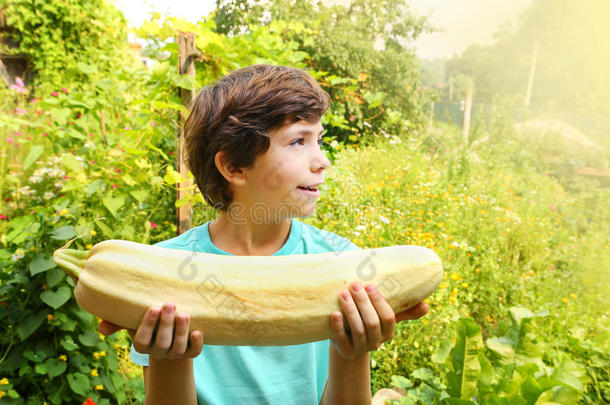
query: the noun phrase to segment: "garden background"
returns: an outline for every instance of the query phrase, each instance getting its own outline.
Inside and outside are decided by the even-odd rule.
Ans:
[[[150,244],[176,236],[175,207],[189,202],[193,207],[195,225],[216,217],[197,192],[187,200],[176,201],[176,188],[184,179],[174,170],[181,103],[177,89],[198,89],[234,69],[256,63],[283,64],[307,69],[331,95],[334,104],[323,119],[325,148],[332,162],[315,214],[303,221],[345,236],[364,248],[414,243],[434,249],[444,261],[446,278],[430,300],[431,312],[420,320],[399,324],[394,338],[371,354],[372,391],[391,387],[401,394],[400,404],[565,404],[610,402],[608,295],[610,193],[606,178],[577,175],[578,168],[610,169],[610,54],[609,7],[606,1],[535,0],[523,14],[516,32],[499,32],[496,45],[472,48],[442,65],[419,61],[405,43],[429,29],[426,19],[413,14],[397,0],[352,1],[346,6],[313,5],[310,1],[220,1],[216,11],[196,24],[156,14],[135,33],[148,42],[141,55],[155,63],[149,70],[133,54],[124,17],[106,0],[1,0],[2,55],[26,60],[26,74],[0,87],[0,402],[10,404],[109,403],[142,403],[144,395],[141,369],[128,361],[129,337],[124,331],[105,338],[97,332],[98,319],[81,309],[72,297],[73,281],[52,263],[52,252],[76,235],[85,235],[74,244],[84,250],[105,239],[125,239]],[[447,99],[450,76],[453,96],[458,101],[467,87],[474,88],[475,99],[489,105],[485,120],[474,117],[466,140],[460,127],[428,118],[431,103]],[[173,40],[178,31],[195,33],[200,56],[195,79],[177,74],[177,48]],[[514,107],[522,105],[531,48],[520,46],[524,38],[540,41],[539,77],[526,117],[514,117]],[[577,140],[555,126],[518,124],[517,120],[559,120],[580,132]],[[579,122],[570,121],[566,109],[578,111]]]

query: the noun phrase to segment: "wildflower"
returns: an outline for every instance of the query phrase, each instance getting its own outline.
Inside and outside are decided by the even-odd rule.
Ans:
[[[565,297],[561,300],[565,303],[569,303],[569,299]]]
[[[56,91],[55,91],[51,93],[51,95],[56,97],[60,94]]]
[[[489,323],[493,323],[493,318],[488,314],[486,314],[486,318]]]
[[[50,321],[55,320],[55,316],[51,314],[48,314],[47,316],[47,320]]]
[[[2,378],[0,381],[0,385],[8,385],[9,383],[8,379],[5,377],[6,378]]]
[[[103,385],[99,384],[95,386],[95,390],[101,391],[102,389],[103,391]]]
[[[65,362],[67,361],[67,356],[64,354],[63,354],[59,356],[58,359]]]
[[[19,115],[24,115],[25,113],[25,111],[24,110],[20,108],[16,108],[15,111],[16,114]]]
[[[118,189],[118,185],[114,183],[112,185],[113,188]]]
[[[23,249],[19,248],[14,252],[16,253],[12,254],[11,259],[13,261],[17,261],[23,258],[25,253]]]
[[[450,277],[451,277],[452,280],[457,281],[461,280],[463,278],[460,275],[455,272],[453,272]]]
[[[27,180],[31,183],[35,183],[33,184],[40,183],[43,179],[43,178],[39,176],[33,175]]]
[[[6,142],[11,143],[9,144],[14,144],[14,141],[13,140],[9,138],[5,138]]]
[[[570,293],[570,297],[573,299],[576,299],[577,297],[577,295],[573,293]]]
[[[470,285],[466,282],[464,282],[460,285],[464,288],[466,288]]]
[[[96,403],[89,397],[88,396],[87,400],[82,403],[82,405],[96,405]]]
[[[380,220],[386,224],[389,224],[390,223],[389,219],[385,218],[384,216],[380,215]]]
[[[4,215],[0,214],[0,219],[4,220],[8,218]]]
[[[0,399],[4,397],[6,394],[3,390],[0,390]]]
[[[98,376],[99,374],[98,375],[98,370],[95,368],[91,370],[90,375],[93,376]]]
[[[99,357],[103,357],[106,356],[106,352],[103,350],[99,352],[94,352],[94,354],[93,355],[95,359],[99,359]]]
[[[39,102],[40,102],[41,99],[37,97],[37,98],[32,99],[30,102],[31,104],[35,104]]]
[[[49,200],[55,196],[55,194],[51,192],[45,192],[44,196],[43,194],[43,199],[48,200]]]
[[[86,244],[86,249],[91,249],[92,248],[92,244]]]
[[[98,233],[94,230],[91,230],[91,235],[94,236]]]
[[[68,94],[68,90],[66,88],[62,88],[61,91],[66,94]]]
[[[447,284],[443,282],[443,284],[442,282],[439,286],[440,289],[445,289],[447,286]]]

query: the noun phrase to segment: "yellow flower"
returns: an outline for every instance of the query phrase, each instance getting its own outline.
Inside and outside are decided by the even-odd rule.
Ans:
[[[577,295],[572,293],[570,293],[570,297],[573,299],[576,299],[577,297]]]
[[[425,325],[428,325],[429,323],[430,322],[426,319],[422,319],[422,323]]]
[[[470,285],[466,282],[464,282],[461,284],[463,288],[466,288]]]
[[[450,277],[451,277],[452,280],[457,281],[461,280],[463,278],[460,275],[455,272],[453,272]]]
[[[0,399],[4,397],[6,394],[4,391],[0,390]]]
[[[443,282],[443,284],[442,282],[439,286],[440,289],[445,289],[447,286],[447,284]]]
[[[0,385],[5,385],[9,384],[9,380],[5,377],[6,378],[2,378],[0,381]]]
[[[569,303],[569,299],[564,297],[562,300],[564,303]]]
[[[493,318],[488,314],[486,314],[486,318],[489,323],[493,323]]]
[[[98,233],[94,230],[91,230],[91,235],[94,236]]]
[[[67,361],[67,356],[64,354],[63,354],[59,356],[58,359],[64,361],[64,362]]]
[[[91,249],[92,248],[92,244],[87,244],[85,245],[86,249]]]
[[[98,375],[98,370],[95,368],[91,370],[90,375],[93,376],[98,376],[99,374]]]
[[[103,385],[100,384],[95,386],[95,390],[101,391],[102,389],[103,391]]]
[[[98,334],[101,340],[103,341],[105,338],[106,337],[102,334],[98,332]]]
[[[50,321],[55,320],[55,316],[51,314],[48,314],[47,316],[47,320]]]
[[[533,277],[535,276],[535,272],[534,271],[530,271],[530,276]]]

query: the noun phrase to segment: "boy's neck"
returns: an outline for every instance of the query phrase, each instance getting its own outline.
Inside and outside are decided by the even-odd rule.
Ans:
[[[266,256],[271,255],[280,250],[289,237],[291,225],[291,218],[286,218],[278,223],[261,223],[261,221],[252,221],[246,218],[230,218],[226,212],[222,212],[219,216],[208,225],[211,242],[220,249],[231,254],[241,256]]]

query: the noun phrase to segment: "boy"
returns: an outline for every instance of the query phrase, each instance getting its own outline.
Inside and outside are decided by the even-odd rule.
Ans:
[[[279,66],[253,65],[236,71],[222,78],[216,85],[203,88],[194,101],[191,113],[185,125],[185,148],[187,163],[207,203],[220,210],[219,217],[156,246],[219,254],[248,255],[272,255],[335,252],[358,249],[353,243],[330,232],[323,231],[293,218],[312,216],[329,161],[319,146],[323,129],[319,120],[329,106],[329,96],[310,75],[301,70]],[[338,297],[342,311],[331,314],[329,321],[334,335],[331,340],[288,346],[204,346],[205,331],[192,331],[189,336],[189,313],[175,313],[175,305],[169,302],[149,309],[137,330],[127,330],[133,341],[131,360],[143,366],[147,404],[318,404],[371,404],[369,352],[393,337],[395,321],[420,318],[429,308],[423,303],[397,316],[374,286],[355,282]],[[120,327],[104,321],[100,325],[100,332],[107,335],[116,332]]]

